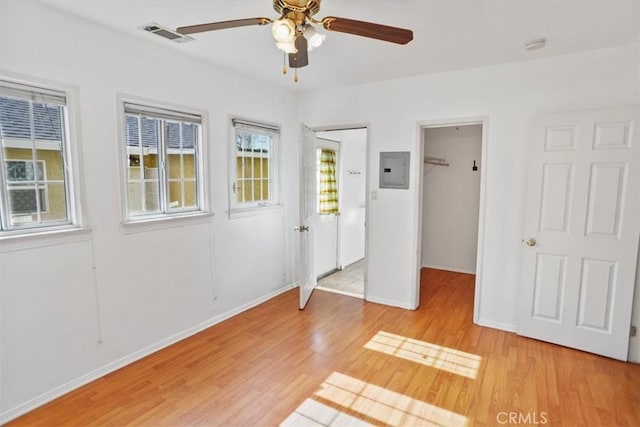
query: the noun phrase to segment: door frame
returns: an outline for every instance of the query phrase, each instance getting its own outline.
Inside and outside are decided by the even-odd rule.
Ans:
[[[413,243],[416,255],[415,262],[416,268],[412,271],[414,287],[412,306],[418,308],[420,299],[420,273],[422,266],[422,227],[423,205],[424,165],[425,139],[424,134],[426,129],[431,128],[449,127],[482,124],[482,134],[480,168],[480,193],[479,202],[478,235],[475,288],[474,293],[474,302],[473,323],[480,324],[481,293],[483,278],[483,260],[485,228],[486,205],[488,160],[488,134],[489,118],[485,116],[473,116],[471,117],[458,117],[424,120],[417,123],[417,134],[415,152],[419,154],[416,156],[418,183],[416,187],[417,196],[413,199],[419,201],[414,221],[416,233]]]
[[[367,301],[368,275],[368,265],[369,243],[369,228],[370,190],[370,167],[371,127],[370,123],[357,123],[355,124],[317,126],[311,128],[315,133],[346,130],[362,129],[366,129],[365,154],[365,220],[364,253],[364,271],[363,292],[362,299]],[[340,218],[338,221],[338,229],[340,229]]]

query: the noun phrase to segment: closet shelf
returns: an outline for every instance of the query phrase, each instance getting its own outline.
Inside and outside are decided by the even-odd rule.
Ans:
[[[448,167],[450,165],[445,159],[433,157],[425,157],[424,159],[424,163],[426,164],[430,164],[435,165]]]

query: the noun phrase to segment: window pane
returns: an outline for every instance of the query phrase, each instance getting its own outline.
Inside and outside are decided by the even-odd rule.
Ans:
[[[244,200],[246,202],[250,202],[254,200],[253,197],[253,181],[251,180],[246,180],[242,182],[244,183],[242,188]]]
[[[36,102],[33,103],[33,129],[31,125],[31,109],[29,100],[4,97],[0,97],[0,123],[2,123],[0,131],[3,139],[18,139],[31,140],[33,130],[33,137],[38,140],[47,140],[58,141],[62,140],[62,125],[63,107],[56,105],[47,105]]]
[[[157,159],[158,153],[159,137],[158,128],[159,120],[145,117],[131,116],[126,116],[126,127],[127,157],[128,177],[138,179],[143,178],[149,174],[154,174],[153,171],[147,173],[146,169],[156,169],[158,164]]]
[[[170,181],[168,185],[169,189],[169,209],[183,209],[183,202],[182,181]]]
[[[49,106],[39,103],[33,103],[34,113],[35,138],[38,140],[57,141],[62,141],[62,106]]]
[[[169,206],[170,209],[192,209],[197,207],[196,181],[169,181],[169,193],[170,197]]]
[[[37,206],[38,202],[35,198],[39,195],[34,188],[15,188],[9,187],[9,206],[12,214],[29,214],[29,215],[37,213]],[[42,192],[39,193],[41,198],[40,202],[42,205],[44,201],[42,196]]]
[[[158,165],[159,145],[160,141],[159,128],[160,120],[142,116],[126,115],[125,119],[127,151],[127,174],[129,182],[128,187],[128,210],[132,216],[160,212],[159,175]]]
[[[185,179],[196,179],[196,160],[195,153],[187,153],[183,154],[183,158],[184,176]]]
[[[28,225],[36,226],[51,223],[62,223],[66,222],[68,215],[65,189],[63,183],[50,183],[45,186],[41,184],[36,192],[35,185],[29,188],[14,186],[8,187],[9,198],[10,220],[11,225],[23,226]]]
[[[168,165],[168,174],[170,179],[178,179],[182,178],[183,174],[182,158],[179,153],[175,154],[171,153],[167,155],[168,159],[167,163]]]
[[[129,212],[142,212],[142,202],[143,184],[141,181],[135,182],[128,182],[128,206]]]
[[[45,189],[40,190],[41,194],[45,196],[40,199],[45,201],[41,205],[42,213],[41,217],[43,222],[50,222],[48,221],[57,222],[64,221],[67,216],[67,208],[65,188],[63,183],[48,183]]]
[[[184,186],[185,208],[193,208],[197,207],[197,192],[196,181],[185,181]]]
[[[38,173],[38,180],[41,181],[47,180],[48,181],[64,181],[64,177],[65,175],[63,154],[60,145],[56,149],[36,150]]]
[[[262,195],[262,200],[266,201],[270,200],[269,181],[270,180],[263,179],[262,181],[261,179]]]
[[[242,166],[242,176],[245,178],[253,178],[254,175],[253,170],[253,166],[252,157],[248,156],[244,156],[241,158]]]
[[[160,211],[159,184],[157,180],[149,180],[144,182],[144,187],[145,191],[143,195],[144,205],[144,211],[147,213],[156,213]]]
[[[144,180],[146,181],[128,182],[128,207],[131,214],[136,215],[154,213],[158,213],[160,204],[159,199],[159,186],[157,180]]]
[[[16,157],[14,158],[24,157],[28,159],[24,160],[5,160],[5,169],[7,180],[10,182],[34,182],[36,178],[35,170],[37,170],[37,176],[39,181],[45,180],[44,167],[44,162],[37,162],[34,169],[34,162],[28,158],[32,155],[32,150],[6,149],[4,151],[5,158]]]

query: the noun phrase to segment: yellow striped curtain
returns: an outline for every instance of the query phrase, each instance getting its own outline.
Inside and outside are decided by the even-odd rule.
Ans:
[[[333,150],[321,149],[320,169],[319,202],[319,214],[336,214],[339,212],[338,207],[338,196],[336,176],[336,152]]]

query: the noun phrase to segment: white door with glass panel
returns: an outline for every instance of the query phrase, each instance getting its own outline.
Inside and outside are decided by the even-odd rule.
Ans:
[[[546,115],[535,120],[528,180],[522,274],[519,295],[518,334],[622,360],[627,360],[630,324],[640,229],[640,108]]]
[[[299,232],[300,240],[299,291],[300,295],[299,308],[304,309],[317,283],[317,279],[314,267],[314,241],[313,243],[316,214],[317,197],[316,182],[317,167],[316,162],[316,135],[307,125],[301,124],[301,138],[300,187],[300,225],[294,228]]]

